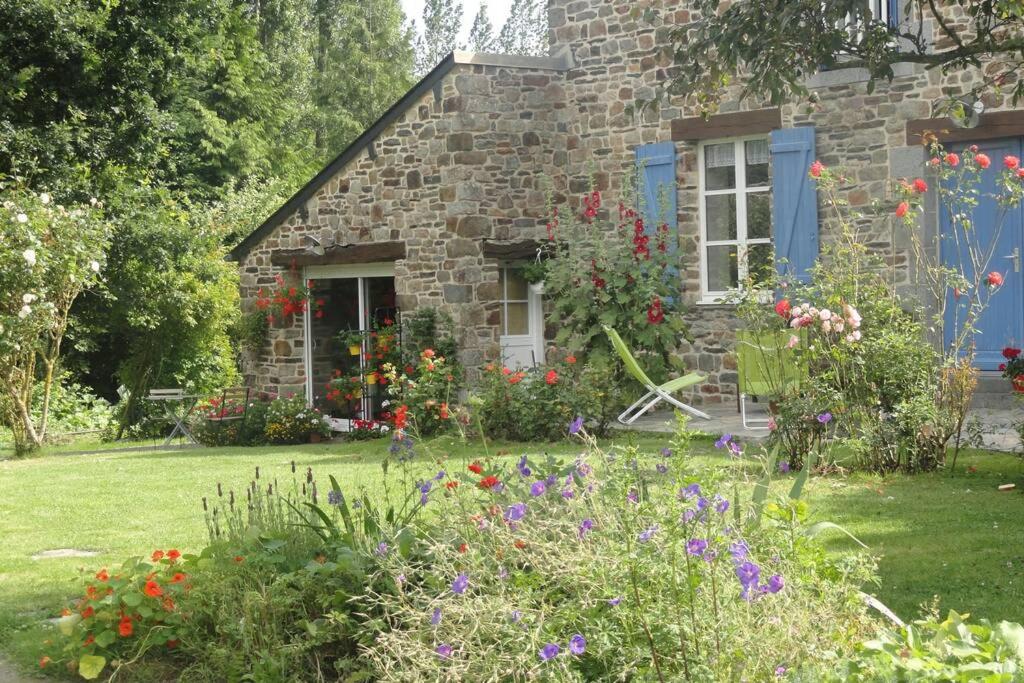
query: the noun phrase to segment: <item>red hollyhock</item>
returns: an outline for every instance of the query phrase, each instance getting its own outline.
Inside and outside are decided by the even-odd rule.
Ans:
[[[488,475],[480,480],[478,483],[478,486],[483,489],[491,489],[496,486],[500,483],[499,479],[494,475]]]
[[[659,298],[655,297],[647,312],[647,319],[650,324],[660,324],[664,319],[664,315],[661,302]]]

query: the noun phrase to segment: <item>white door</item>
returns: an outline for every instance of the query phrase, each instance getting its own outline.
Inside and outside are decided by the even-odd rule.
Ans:
[[[500,329],[499,338],[503,363],[511,368],[529,368],[544,363],[543,322],[541,294],[540,288],[529,285],[523,277],[521,270],[511,266],[502,266],[499,271],[500,315]]]

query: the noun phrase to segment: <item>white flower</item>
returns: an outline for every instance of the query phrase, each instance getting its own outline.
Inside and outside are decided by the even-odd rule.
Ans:
[[[27,249],[22,253],[23,257],[29,266],[32,267],[36,265],[36,254],[35,250],[31,249]]]
[[[90,269],[95,273],[99,273],[100,271],[100,264],[96,261],[95,260],[91,260],[89,264]]]
[[[854,340],[859,341],[861,338],[861,334],[859,330],[855,330],[852,334],[852,336]]]
[[[22,300],[24,304],[30,304],[34,302],[38,298],[35,294],[27,293],[23,295]]]
[[[31,307],[28,305],[24,305],[20,310],[18,314],[19,319],[25,319],[31,312]]]
[[[51,200],[51,196],[47,193],[44,192],[40,194],[40,201],[44,204],[48,204]]]
[[[823,321],[828,321],[831,319],[832,315],[831,311],[828,309],[821,309],[819,312],[819,318]]]
[[[852,334],[848,334],[845,338],[848,343],[852,343],[854,340],[854,338]]]
[[[95,206],[97,205],[98,201],[95,197],[91,197],[93,198],[90,198],[90,205]]]
[[[17,222],[21,223],[23,224],[28,222],[28,217],[26,214],[22,213],[18,213],[16,217]]]
[[[831,333],[832,329],[832,323],[828,320],[823,320],[822,325],[822,329],[826,334]]]
[[[845,325],[841,319],[837,319],[833,325],[833,329],[838,333],[843,332]]]

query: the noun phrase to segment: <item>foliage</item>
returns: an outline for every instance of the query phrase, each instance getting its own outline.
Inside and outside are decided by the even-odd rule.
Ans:
[[[615,329],[638,357],[640,364],[655,381],[665,377],[670,369],[682,369],[681,361],[675,351],[681,337],[689,337],[682,317],[675,277],[672,273],[679,255],[670,245],[676,238],[664,223],[650,231],[638,213],[621,202],[610,213],[604,209],[602,195],[595,191],[583,197],[583,212],[554,210],[549,226],[550,241],[545,245],[546,267],[545,293],[551,303],[549,318],[557,323],[556,343],[568,348],[588,361],[620,363],[601,325],[607,325]],[[619,381],[628,381],[620,374]]]
[[[926,0],[899,3],[891,22],[871,13],[875,4],[854,0],[774,0],[734,3],[723,9],[717,0],[698,0],[689,7],[693,21],[668,26],[666,46],[673,58],[672,74],[662,88],[664,95],[694,95],[705,110],[714,111],[736,75],[741,74],[741,97],[764,98],[775,104],[807,95],[806,77],[823,69],[862,68],[869,72],[868,93],[872,92],[878,80],[893,81],[895,63],[918,63],[946,74],[971,69],[980,75],[974,95],[1011,83],[1014,103],[1024,94],[1024,85],[1018,77],[1024,40],[1020,38],[1024,15],[1017,0],[998,0],[981,3],[942,3]],[[648,9],[647,20],[657,22],[656,12]],[[979,69],[992,60],[992,68]],[[934,25],[934,33],[924,27]],[[963,107],[952,101],[950,107]]]
[[[634,448],[600,450],[592,443],[576,461],[522,458],[512,467],[501,461],[484,460],[439,472],[436,486],[428,487],[422,502],[436,510],[419,523],[430,562],[389,553],[380,560],[384,574],[401,590],[368,593],[390,626],[367,651],[379,680],[416,679],[481,680],[538,676],[561,680],[765,680],[796,662],[824,662],[848,652],[850,636],[863,632],[867,625],[855,586],[869,574],[862,561],[831,562],[803,524],[806,503],[781,502],[757,525],[752,505],[738,496],[726,481],[701,481],[686,469],[686,453],[650,454]]]
[[[111,423],[114,414],[112,406],[105,400],[96,396],[85,387],[71,380],[68,372],[63,372],[52,384],[49,403],[49,415],[50,439],[62,436],[72,432],[102,431]],[[42,407],[42,387],[37,385],[33,398],[33,414],[40,414]]]
[[[571,357],[571,361],[536,367],[526,371],[514,371],[507,367],[489,364],[483,368],[480,384],[474,396],[474,412],[478,416],[483,433],[490,439],[518,441],[555,441],[568,436],[567,425],[577,417],[587,414],[593,407],[585,403],[586,394],[580,383],[580,369],[575,358]]]
[[[97,201],[70,208],[57,204],[48,193],[36,193],[16,184],[0,183],[0,385],[0,419],[13,431],[16,452],[23,453],[41,446],[47,434],[52,386],[57,377],[73,305],[81,293],[98,284],[110,237],[109,224],[102,218]],[[39,377],[39,410],[32,411]]]
[[[1024,374],[1024,356],[1022,356],[1022,349],[1009,346],[1003,349],[1002,354],[1006,361],[999,366],[1003,373],[1003,377],[1013,380]]]
[[[393,402],[400,402],[406,410],[413,432],[422,437],[430,436],[446,430],[453,424],[454,406],[458,388],[457,377],[450,368],[445,357],[428,348],[423,350],[417,363],[402,370],[388,364],[384,368],[388,394]]]
[[[266,291],[261,286],[257,291],[256,308],[265,314],[268,325],[278,323],[286,326],[290,325],[293,317],[297,315],[305,314],[309,308],[311,290],[308,282],[302,282],[297,269],[291,269],[288,280],[280,273],[275,274],[275,287],[270,291]],[[315,299],[312,308],[316,317],[323,317],[321,307],[324,303],[322,299]]]
[[[266,428],[267,416],[272,402],[261,396],[249,401],[247,406],[241,405],[238,400],[230,397],[224,402],[221,397],[210,398],[199,403],[192,415],[190,430],[197,441],[206,446],[254,446],[267,444]]]
[[[264,434],[268,442],[274,444],[308,443],[313,435],[330,436],[330,429],[318,409],[308,407],[304,398],[300,396],[274,398],[267,408]]]
[[[266,314],[257,310],[239,316],[232,330],[232,338],[241,350],[251,353],[259,353],[266,344],[269,326]]]
[[[432,307],[420,307],[410,314],[403,315],[402,322],[405,328],[402,340],[404,355],[407,361],[414,361],[427,349],[432,349],[438,355],[448,360],[450,369],[456,369],[458,345],[454,321],[449,313]]]
[[[954,681],[983,680],[995,683],[1017,680],[1024,666],[1024,628],[1021,624],[1004,621],[993,624],[984,619],[971,623],[968,616],[951,610],[945,619],[928,618],[894,629],[885,629],[874,638],[863,643],[855,656],[841,663],[837,669],[819,672],[821,681]]]
[[[415,38],[415,71],[418,76],[423,76],[437,66],[448,53],[459,48],[458,37],[462,21],[462,4],[453,0],[425,0],[422,17],[423,31]]]
[[[548,56],[548,30],[547,3],[543,0],[513,0],[510,4],[508,18],[502,27],[496,40],[496,51],[503,54],[512,54],[534,56]]]
[[[149,559],[131,558],[112,574],[105,568],[87,577],[84,594],[65,610],[57,625],[62,638],[63,653],[44,661],[64,662],[86,680],[96,679],[109,664],[115,673],[125,663],[140,658],[150,650],[173,649],[178,646],[185,630],[186,613],[180,606],[191,588],[192,578],[179,559],[183,556],[177,549],[154,551]]]
[[[495,51],[495,38],[493,26],[488,16],[486,1],[482,0],[479,7],[478,11],[473,20],[469,34],[469,49],[474,52],[490,53]]]

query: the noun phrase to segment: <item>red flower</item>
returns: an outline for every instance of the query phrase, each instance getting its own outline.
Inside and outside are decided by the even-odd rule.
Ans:
[[[935,166],[937,166],[941,164],[941,160],[937,157],[933,157],[930,161],[930,165]]]
[[[447,403],[443,402],[441,405],[439,414],[441,419],[449,419],[449,412]]]
[[[171,549],[167,552],[167,556],[170,561],[173,562],[179,558],[180,558],[181,554],[177,549]]]
[[[507,376],[511,374],[512,374],[512,370],[507,367],[503,367],[502,369],[502,373]]]
[[[179,641],[175,639],[169,639],[166,644],[169,650],[170,649],[175,649],[177,646]]]
[[[647,312],[647,319],[650,324],[660,324],[664,319],[664,314],[662,310],[662,305],[659,298],[655,296]]]
[[[777,314],[781,317],[788,319],[790,316],[791,309],[791,305],[788,299],[782,299],[777,302],[774,309]]]
[[[566,363],[570,364],[574,364],[578,361],[574,355],[570,355],[565,358]]]
[[[95,612],[93,606],[89,605],[82,611],[81,615],[84,620],[93,616]]]
[[[508,382],[511,384],[518,384],[525,377],[525,373],[521,372],[517,372],[508,378]]]
[[[109,580],[109,576],[105,568],[97,572],[95,576],[100,582],[105,582]]]
[[[462,543],[458,548],[458,552],[460,553],[464,553],[468,551],[468,546],[466,543]]]
[[[181,572],[176,572],[170,580],[170,583],[179,583],[185,579],[186,575]]]
[[[996,271],[992,271],[987,275],[986,280],[987,284],[991,287],[997,287],[1002,285],[1004,281],[1002,274]]]
[[[1018,168],[1020,164],[1020,160],[1017,156],[1008,155],[1004,157],[1003,162],[1006,168],[1010,170],[1013,170]]]
[[[396,430],[403,430],[407,425],[407,420],[408,406],[403,404],[396,409],[394,417],[394,422]]]
[[[516,539],[514,543],[514,547],[521,550],[526,548],[527,544],[524,540],[520,539]]]
[[[1007,346],[1002,350],[1002,354],[1006,359],[1011,360],[1015,359],[1021,354],[1022,350],[1018,348],[1011,347]]]
[[[825,167],[820,161],[816,160],[811,166],[809,172],[811,176],[816,178],[820,177],[821,171],[825,169]]]
[[[1005,371],[1007,366],[1007,364],[1006,363],[1002,363],[998,365],[998,370],[1003,371]]]
[[[422,357],[425,358],[432,358],[436,355],[434,350],[429,348],[425,349],[422,353]]]
[[[549,385],[553,385],[557,384],[558,380],[558,376],[556,371],[553,369],[549,370],[545,377],[545,382]]]
[[[123,616],[119,623],[119,634],[123,637],[130,637],[133,632],[133,624],[131,618],[127,616]]]
[[[145,595],[152,597],[160,597],[163,593],[162,589],[158,583],[152,580],[148,580],[145,585],[144,590]]]
[[[239,555],[238,555],[233,558],[236,564],[240,564],[244,562],[244,557]]]
[[[39,664],[40,668],[44,668],[52,661],[50,657],[49,656],[45,656],[40,659]]]
[[[896,208],[895,214],[899,219],[905,216],[909,210],[909,204],[906,202],[900,202]]]
[[[913,182],[912,186],[915,192],[923,194],[928,191],[928,186],[926,182],[920,178],[916,178]]]
[[[945,155],[945,160],[949,165],[954,167],[958,165],[960,161],[960,157],[955,153],[949,153]]]
[[[500,483],[499,479],[494,475],[488,475],[482,479],[478,482],[478,486],[483,489],[491,489],[496,486]]]
[[[482,474],[483,470],[482,466],[479,463],[475,462],[468,465],[468,470],[476,474]]]
[[[164,551],[160,550],[155,550],[152,554],[151,558],[153,562],[157,562],[165,556]]]
[[[979,167],[983,169],[987,169],[990,166],[991,162],[990,158],[984,153],[977,153],[975,156],[975,160]]]
[[[85,640],[82,645],[83,648],[87,647],[93,644],[95,641],[94,635],[90,633]]]
[[[456,489],[459,485],[459,482],[455,480],[451,480],[447,482],[446,482],[445,486],[447,490],[452,490]]]

